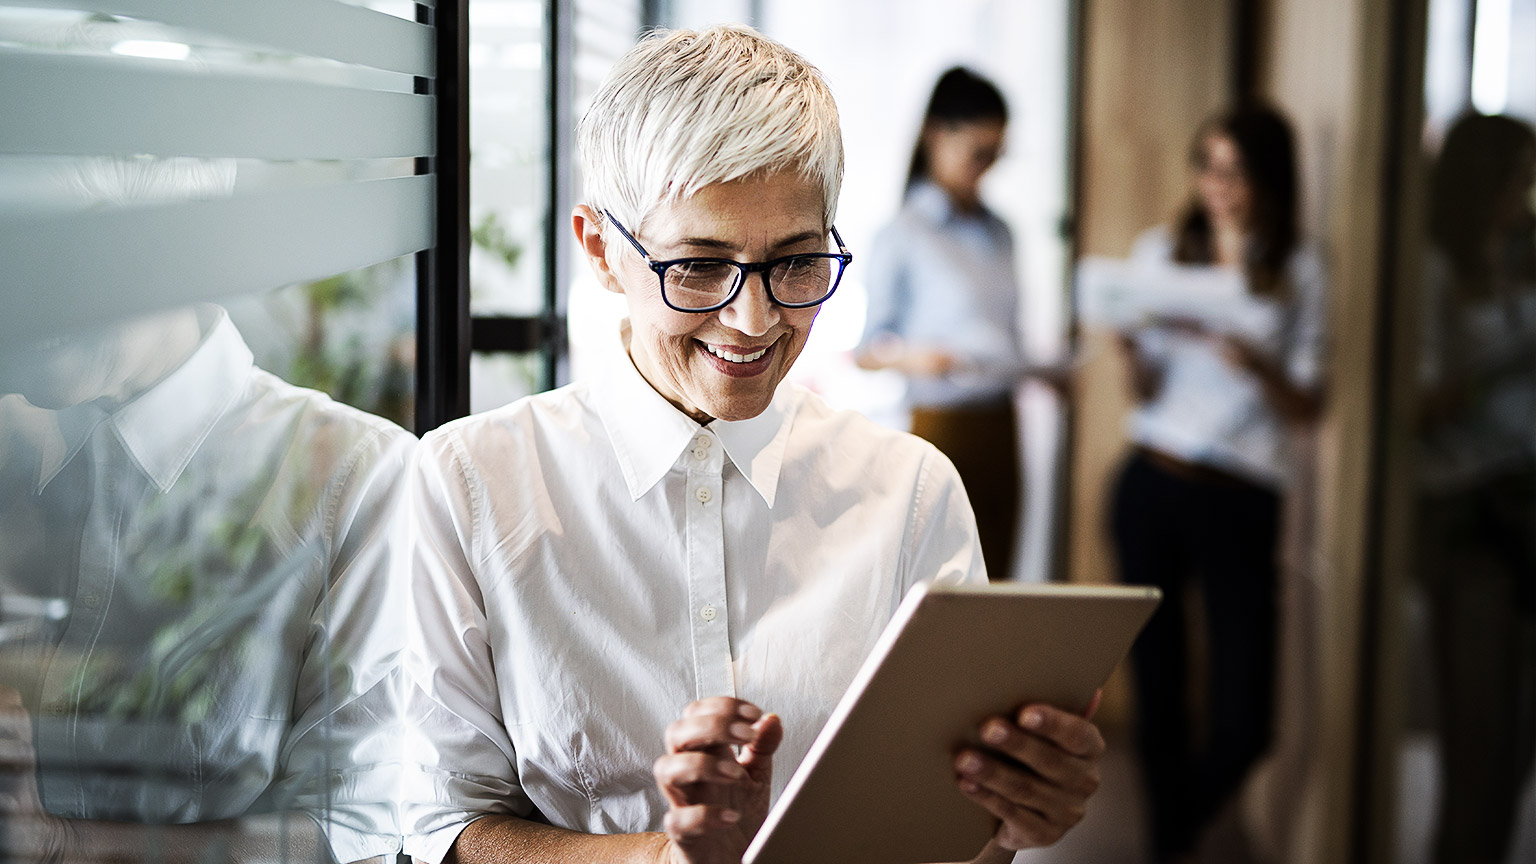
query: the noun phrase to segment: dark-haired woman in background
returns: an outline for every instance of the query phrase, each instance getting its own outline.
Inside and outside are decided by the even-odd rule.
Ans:
[[[1457,121],[1446,136],[1433,172],[1429,236],[1433,246],[1426,260],[1420,364],[1421,416],[1417,563],[1430,600],[1434,626],[1443,790],[1435,861],[1444,864],[1489,864],[1506,860],[1522,788],[1536,750],[1536,728],[1530,711],[1536,702],[1536,402],[1536,219],[1530,197],[1536,178],[1536,130],[1510,117],[1470,114]]]
[[[1140,746],[1148,787],[1156,861],[1190,860],[1203,830],[1230,798],[1269,743],[1274,682],[1280,499],[1291,472],[1287,428],[1316,416],[1321,381],[1323,271],[1318,256],[1298,241],[1294,142],[1287,122],[1271,109],[1250,106],[1216,117],[1199,130],[1193,146],[1194,195],[1172,229],[1153,229],[1139,239],[1132,257],[1152,267],[1179,264],[1223,268],[1243,275],[1246,308],[1262,312],[1263,331],[1165,318],[1123,334],[1137,406],[1129,430],[1134,449],[1115,486],[1112,517],[1114,542],[1124,582],[1160,586],[1166,599],[1134,650]],[[1206,668],[1200,718],[1189,717],[1186,594],[1196,591],[1203,601]]]
[[[907,401],[912,410],[912,432],[936,445],[955,465],[975,510],[984,560],[991,580],[1008,578],[1018,511],[1020,466],[1013,393],[1023,368],[1018,331],[1019,292],[1012,235],[1006,224],[980,201],[980,182],[1001,153],[1007,120],[1006,102],[993,83],[959,66],[942,74],[932,93],[911,162],[902,210],[876,237],[868,259],[869,314],[857,358],[863,369],[895,369],[908,377]]]

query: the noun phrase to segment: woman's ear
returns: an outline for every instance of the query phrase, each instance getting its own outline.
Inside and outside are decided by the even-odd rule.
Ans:
[[[617,293],[624,293],[623,287],[606,258],[607,247],[603,234],[603,218],[586,204],[576,206],[572,213],[572,225],[579,248],[582,250],[600,285],[607,290]]]

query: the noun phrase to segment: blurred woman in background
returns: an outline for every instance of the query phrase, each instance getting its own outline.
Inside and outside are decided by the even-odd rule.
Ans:
[[[1536,529],[1536,295],[1536,219],[1530,200],[1536,177],[1536,131],[1509,117],[1470,114],[1449,130],[1433,172],[1429,238],[1433,246],[1426,260],[1420,350],[1421,416],[1417,562],[1429,597],[1434,626],[1443,790],[1435,861],[1474,864],[1505,861],[1522,789],[1536,746]]]
[[[869,307],[864,335],[856,355],[861,368],[898,370],[908,378],[907,400],[912,412],[912,432],[936,445],[955,464],[975,510],[985,563],[991,580],[1008,578],[1019,507],[1020,464],[1013,391],[1023,369],[1018,330],[1019,295],[1013,238],[1007,225],[980,200],[980,183],[1002,151],[1008,115],[1005,101],[994,83],[958,66],[942,74],[932,93],[911,162],[903,206],[893,221],[877,235],[868,260]]]
[[[1193,146],[1194,193],[1173,227],[1150,230],[1137,241],[1132,258],[1150,268],[1180,265],[1226,269],[1241,279],[1240,295],[1221,302],[1243,314],[1199,318],[1150,316],[1145,324],[1121,335],[1137,401],[1129,430],[1134,449],[1115,486],[1112,514],[1114,544],[1124,582],[1161,587],[1166,599],[1134,650],[1140,747],[1148,786],[1156,861],[1191,860],[1201,834],[1269,744],[1273,700],[1280,498],[1290,473],[1287,426],[1314,418],[1319,406],[1323,310],[1323,273],[1319,258],[1297,236],[1297,178],[1292,134],[1286,120],[1268,107],[1247,107],[1219,115],[1200,129]],[[1186,591],[1197,591],[1204,605],[1202,637],[1207,670],[1198,718],[1189,716]]]

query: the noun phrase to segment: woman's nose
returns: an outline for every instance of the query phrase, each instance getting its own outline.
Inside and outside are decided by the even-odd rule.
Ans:
[[[748,336],[763,336],[779,321],[780,308],[769,299],[766,283],[767,274],[763,273],[748,274],[746,282],[732,302],[720,310],[720,319],[723,324]]]

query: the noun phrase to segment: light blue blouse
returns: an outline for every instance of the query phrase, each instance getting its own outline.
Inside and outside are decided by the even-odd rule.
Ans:
[[[922,181],[911,188],[897,217],[878,233],[867,259],[868,315],[859,351],[866,350],[882,336],[895,335],[911,346],[946,350],[961,359],[960,370],[939,378],[912,378],[908,380],[907,401],[915,407],[960,407],[1008,398],[1023,368],[1018,325],[1019,295],[1013,238],[1006,224],[990,211],[960,212],[938,186]]]

